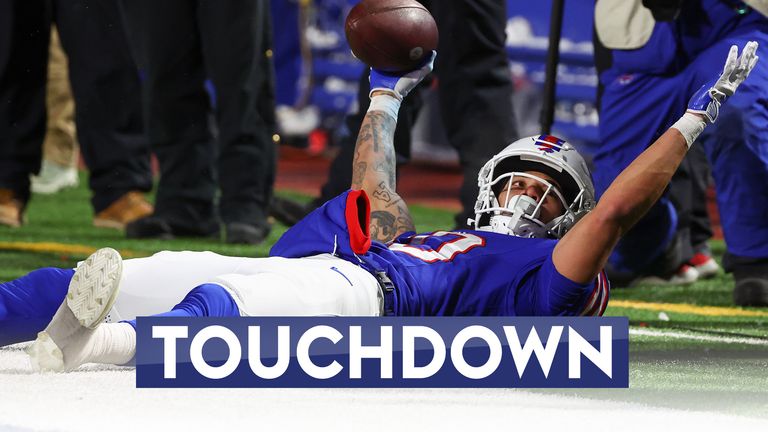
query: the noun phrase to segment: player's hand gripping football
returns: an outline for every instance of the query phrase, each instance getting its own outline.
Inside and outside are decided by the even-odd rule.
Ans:
[[[382,91],[390,94],[399,100],[401,100],[412,90],[432,71],[437,52],[433,50],[431,55],[426,60],[424,64],[421,68],[410,71],[400,72],[386,72],[371,68],[370,75],[370,86],[371,90],[369,95],[371,95],[376,91]]]
[[[701,114],[708,123],[713,123],[718,117],[720,105],[735,92],[738,87],[747,77],[756,64],[759,58],[756,54],[758,43],[750,40],[745,46],[740,57],[738,55],[738,47],[734,45],[730,49],[723,71],[717,78],[701,87],[692,97],[689,102],[687,111],[692,113]]]

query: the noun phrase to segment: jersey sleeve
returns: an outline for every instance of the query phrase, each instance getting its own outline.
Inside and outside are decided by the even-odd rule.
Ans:
[[[610,283],[604,271],[601,271],[595,279],[592,291],[584,304],[581,311],[580,316],[602,316],[607,306],[610,292]]]
[[[536,272],[523,286],[519,292],[516,309],[518,313],[542,316],[601,316],[606,308],[610,292],[608,279],[602,271],[594,281],[584,284],[572,281],[557,271],[550,255]]]
[[[351,258],[355,255],[362,255],[367,253],[371,244],[371,239],[369,234],[370,206],[367,194],[362,190],[349,190],[327,202],[322,206],[312,212],[283,234],[270,251],[270,256],[277,256],[289,258],[305,257],[325,253],[330,253],[340,257]]]

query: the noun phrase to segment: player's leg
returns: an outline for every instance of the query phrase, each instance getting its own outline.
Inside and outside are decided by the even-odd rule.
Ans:
[[[238,268],[238,273],[227,274],[194,288],[174,309],[159,316],[186,316],[291,315],[301,316],[324,315],[378,315],[380,308],[378,284],[373,276],[356,265],[329,255],[321,255],[316,257],[296,259],[274,258],[250,260]],[[123,364],[131,360],[135,352],[136,343],[135,322],[108,323],[100,325],[117,296],[121,283],[125,279],[119,255],[112,249],[102,249],[91,256],[77,271],[70,284],[66,300],[62,303],[53,319],[28,351],[35,367],[39,369],[63,371],[73,369],[84,363],[100,363]]]
[[[148,257],[125,260],[123,268],[123,280],[119,295],[113,307],[107,315],[105,323],[134,319],[138,316],[148,316],[166,312],[183,299],[190,289],[210,281],[218,275],[236,272],[239,268],[264,259],[223,256],[212,252],[199,252],[185,251],[181,252],[163,251]]]
[[[354,264],[329,254],[296,259],[275,257],[254,261],[252,266],[239,269],[237,273],[225,274],[213,279],[212,282],[221,285],[231,292],[241,311],[243,316],[373,316],[379,314],[379,287],[377,281],[369,272]]]
[[[118,252],[112,249],[106,248],[94,253],[76,270],[69,284],[66,296],[45,330],[40,332],[36,340],[27,350],[34,368],[45,370],[69,370],[87,361],[121,364],[131,359],[122,355],[127,351],[118,344],[136,345],[130,343],[130,337],[135,335],[131,326],[124,323],[100,326],[118,294],[122,275],[122,260]],[[111,336],[113,332],[122,337]]]
[[[379,285],[370,273],[356,265],[328,254],[296,259],[275,257],[259,259],[243,259],[239,266],[199,284],[168,312],[155,314],[155,316],[212,316],[216,317],[237,316],[371,316],[379,314]],[[170,272],[177,275],[183,272]],[[135,328],[135,319],[131,321]]]
[[[58,302],[58,310],[28,351],[36,369],[61,371],[73,369],[84,363],[124,364],[130,361],[135,353],[135,321],[112,323],[103,323],[108,315],[118,315],[112,306],[122,298],[123,303],[149,300],[149,309],[159,306],[158,297],[164,297],[168,302],[168,296],[149,295],[151,291],[140,292],[136,287],[142,284],[149,285],[155,291],[171,290],[178,292],[179,282],[183,283],[207,276],[199,272],[195,272],[191,266],[204,267],[203,261],[208,262],[213,270],[223,270],[221,263],[226,262],[230,271],[236,268],[239,258],[222,257],[211,253],[163,253],[147,258],[123,262],[118,252],[108,248],[97,251],[78,267]],[[219,285],[204,284],[190,291],[170,312],[158,314],[162,316],[239,316],[239,310],[228,291]],[[142,271],[147,272],[148,278],[136,277]],[[162,269],[167,276],[164,280],[159,276]],[[133,305],[134,311],[141,306]],[[187,273],[198,273],[186,277]]]
[[[33,340],[38,332],[44,329],[50,321],[66,294],[68,285],[74,273],[72,269],[44,268],[34,271],[18,279],[0,284],[0,346],[26,341]]]
[[[259,259],[222,256],[211,252],[176,252],[164,251],[149,257],[124,260],[123,265],[123,280],[120,292],[113,306],[105,316],[104,322],[116,322],[142,316],[157,314],[168,310],[185,297],[190,287],[198,286],[218,275],[234,272],[245,263]],[[0,284],[0,346],[31,340],[50,322],[66,294],[74,269],[45,268],[34,271],[18,279]]]

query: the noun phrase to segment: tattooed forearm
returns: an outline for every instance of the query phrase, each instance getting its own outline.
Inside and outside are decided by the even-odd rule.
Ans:
[[[396,126],[396,120],[381,112],[374,111],[367,114],[361,127],[356,144],[355,158],[353,164],[353,182],[352,187],[358,189],[367,187],[362,183],[370,181],[375,188],[381,180],[385,180],[390,188],[395,189],[395,156],[393,142],[394,131]],[[370,167],[376,168],[369,172]]]
[[[367,167],[367,164],[364,162],[355,162],[353,170],[352,188],[357,189],[360,187],[356,187],[355,185],[362,185]]]
[[[392,203],[392,196],[391,192],[387,188],[385,182],[382,181],[377,189],[373,192],[372,197],[385,203]]]
[[[370,230],[372,239],[382,242],[387,242],[404,232],[414,230],[413,223],[406,204],[396,192],[396,160],[393,141],[396,121],[388,115],[380,111],[369,111],[365,117],[357,140],[353,166],[352,189],[364,189],[370,198],[371,208],[371,215]]]

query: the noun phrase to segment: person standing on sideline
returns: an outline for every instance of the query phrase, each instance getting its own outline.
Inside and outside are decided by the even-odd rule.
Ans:
[[[595,188],[599,195],[605,192],[623,169],[677,119],[681,111],[680,106],[720,61],[731,46],[753,41],[760,43],[757,55],[763,55],[768,43],[768,5],[761,1],[702,0],[636,1],[616,0],[598,0],[595,10],[596,37],[607,50],[607,66],[599,77],[603,87],[600,110],[600,146],[594,157]],[[768,187],[768,142],[765,132],[768,127],[768,68],[766,63],[758,63],[744,87],[719,112],[720,121],[701,135],[700,140],[712,168],[727,251],[723,259],[723,267],[735,275],[734,304],[741,306],[768,306]],[[609,261],[609,274],[616,283],[646,275],[672,276],[686,262],[676,237],[679,214],[672,204],[669,194],[665,194],[618,244]],[[651,107],[653,115],[644,115]]]
[[[207,237],[219,235],[221,219],[227,243],[258,244],[266,238],[270,230],[266,211],[271,198],[276,166],[274,97],[271,42],[271,23],[268,0],[232,0],[224,2],[209,0],[130,0],[121,2],[132,46],[144,75],[144,116],[151,148],[158,158],[160,170],[154,213],[127,225],[127,238],[173,238],[177,236]],[[214,91],[206,91],[205,80],[210,80]]]
[[[43,157],[42,164],[39,174],[31,177],[31,189],[33,193],[52,194],[62,189],[77,186],[79,182],[77,170],[79,148],[76,137],[76,129],[74,119],[75,108],[67,71],[68,66],[66,55],[63,51],[58,34],[54,26],[51,31],[51,37],[49,49],[48,77],[46,93],[47,129],[43,145]]]
[[[127,45],[116,0],[91,1],[86,0],[31,2],[24,0],[0,1],[0,225],[19,227],[23,222],[26,205],[30,198],[30,175],[39,171],[43,152],[43,142],[46,130],[46,86],[51,24],[56,24],[63,48],[69,59],[69,74],[75,105],[75,121],[82,154],[90,172],[89,185],[93,192],[94,226],[121,228],[128,223],[153,211],[142,195],[152,187],[149,149],[144,135],[141,118],[139,78]]]

